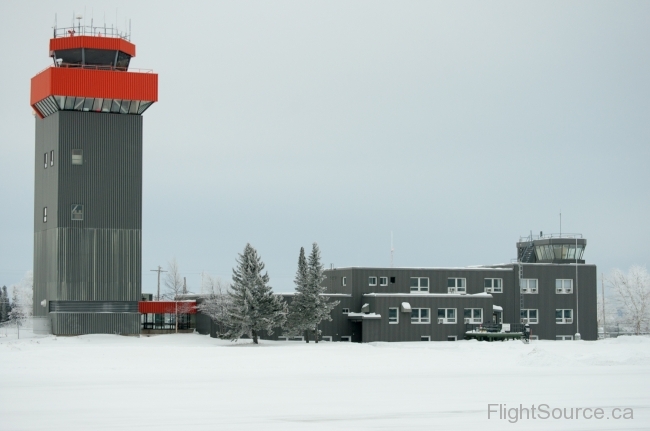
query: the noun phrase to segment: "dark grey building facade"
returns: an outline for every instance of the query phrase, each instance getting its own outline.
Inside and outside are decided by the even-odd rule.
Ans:
[[[60,111],[36,122],[35,198],[34,221],[34,317],[49,317],[53,334],[108,333],[138,334],[140,325],[138,307],[141,291],[142,163],[142,116],[134,115]],[[44,154],[48,155],[47,167],[44,161]]]
[[[319,326],[323,339],[334,341],[372,342],[377,341],[445,341],[462,339],[468,330],[487,323],[501,324],[505,327],[526,324],[530,325],[532,338],[548,340],[597,339],[597,270],[595,265],[586,264],[582,257],[587,240],[563,237],[551,239],[543,237],[517,243],[519,262],[501,265],[457,268],[374,268],[356,267],[325,270],[325,284],[329,296],[341,303],[331,312],[332,322],[324,322]],[[268,338],[275,339],[285,338],[280,330]],[[290,302],[292,294],[282,294]]]

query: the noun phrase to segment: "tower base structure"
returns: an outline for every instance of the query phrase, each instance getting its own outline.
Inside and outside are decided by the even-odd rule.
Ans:
[[[36,118],[36,163],[34,265],[34,305],[35,331],[60,335],[98,334],[140,334],[138,304],[141,294],[142,116],[105,113],[60,111],[42,119]],[[39,158],[44,154],[55,161],[46,168]]]

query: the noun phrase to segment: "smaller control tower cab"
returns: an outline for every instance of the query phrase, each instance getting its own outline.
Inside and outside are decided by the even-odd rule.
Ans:
[[[583,256],[587,241],[581,234],[543,234],[541,231],[539,236],[530,235],[527,237],[521,237],[517,244],[517,253],[518,261],[525,263],[549,263],[564,264],[573,263],[584,264]]]

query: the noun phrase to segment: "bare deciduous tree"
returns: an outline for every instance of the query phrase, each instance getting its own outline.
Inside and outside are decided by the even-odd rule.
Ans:
[[[176,301],[180,300],[180,295],[184,293],[184,281],[181,275],[178,263],[177,263],[176,258],[174,258],[168,262],[168,269],[165,275],[165,282],[166,292],[164,296],[168,299]],[[175,312],[175,329],[178,333],[178,324],[180,315],[189,313],[191,307],[189,303],[185,302],[176,302],[174,310]]]
[[[650,275],[644,266],[632,266],[627,273],[625,273],[617,269],[608,277],[606,278],[607,282],[616,293],[620,308],[623,312],[623,319],[625,323],[631,325],[635,334],[639,334],[643,331],[647,331],[650,321]]]
[[[168,262],[167,266],[168,270],[165,276],[164,284],[166,289],[165,298],[176,300],[183,292],[183,278],[181,275],[178,263],[177,264],[176,258],[174,258]]]

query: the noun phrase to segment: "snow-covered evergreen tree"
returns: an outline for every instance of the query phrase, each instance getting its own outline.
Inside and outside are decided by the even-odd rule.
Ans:
[[[318,340],[318,326],[322,320],[332,321],[331,314],[332,309],[338,305],[340,301],[330,301],[329,297],[324,295],[327,289],[322,284],[325,278],[323,265],[321,263],[321,257],[319,248],[317,243],[313,243],[312,251],[309,257],[308,264],[308,279],[309,289],[317,299],[316,304],[313,323],[316,343]]]
[[[289,307],[289,314],[287,322],[287,332],[293,336],[304,332],[306,342],[309,342],[309,333],[313,332],[315,341],[318,342],[318,324],[324,320],[331,320],[330,312],[340,302],[336,301],[330,302],[328,297],[324,295],[327,288],[321,285],[325,278],[321,261],[320,251],[317,243],[313,243],[312,251],[307,262],[304,253],[304,248],[301,248],[295,281],[296,287],[296,293]]]
[[[243,252],[237,259],[237,267],[233,269],[233,282],[229,294],[232,302],[228,308],[227,317],[227,325],[229,329],[226,336],[233,340],[237,340],[243,335],[247,335],[253,338],[254,344],[258,343],[259,332],[265,330],[271,335],[274,328],[283,325],[286,319],[287,311],[287,306],[280,296],[274,295],[270,286],[268,273],[262,273],[265,266],[257,252],[251,245],[247,244]]]
[[[305,255],[304,248],[301,246],[298,262],[298,267],[294,281],[296,288],[296,293],[288,307],[288,314],[285,326],[285,332],[289,335],[300,335],[304,334],[306,342],[309,342],[309,335],[308,331],[312,328],[311,324],[315,303],[312,296],[308,293],[309,283],[309,274],[307,262]]]

